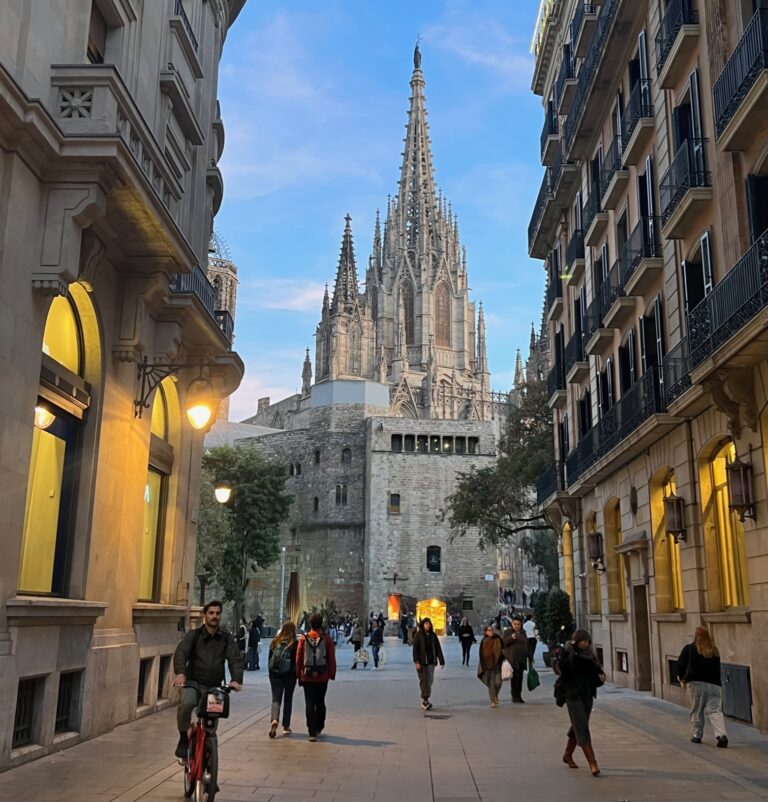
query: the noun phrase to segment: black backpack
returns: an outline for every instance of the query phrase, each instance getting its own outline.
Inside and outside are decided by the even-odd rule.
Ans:
[[[324,634],[320,634],[318,638],[310,638],[309,635],[304,635],[304,651],[303,658],[304,676],[310,678],[324,675],[327,671],[327,649],[326,638]]]

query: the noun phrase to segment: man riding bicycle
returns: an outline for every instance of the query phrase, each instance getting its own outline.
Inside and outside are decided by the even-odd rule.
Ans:
[[[191,725],[191,715],[198,702],[200,690],[220,686],[225,678],[225,661],[228,665],[231,677],[230,686],[238,692],[242,687],[244,666],[242,656],[233,635],[220,627],[222,604],[219,600],[212,600],[203,607],[204,623],[200,628],[189,630],[178,645],[174,654],[174,687],[181,687],[181,696],[177,711],[177,724],[179,731],[179,740],[175,753],[178,758],[186,757],[189,743],[188,732]],[[184,687],[189,683],[195,683],[199,687]]]

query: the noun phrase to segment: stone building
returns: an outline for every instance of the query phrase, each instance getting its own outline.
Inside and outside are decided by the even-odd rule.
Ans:
[[[426,116],[421,56],[417,47],[410,86],[412,91],[398,195],[388,202],[383,225],[377,216],[364,291],[359,288],[350,217],[346,218],[333,294],[326,293],[316,334],[315,382],[308,351],[304,362],[301,392],[274,404],[263,398],[251,423],[284,430],[252,439],[259,449],[289,466],[289,485],[296,498],[285,533],[287,570],[299,571],[302,606],[321,605],[327,597],[343,610],[376,611],[434,598],[477,619],[497,609],[497,559],[494,553],[481,553],[471,539],[451,542],[449,529],[437,516],[455,485],[456,473],[493,462],[496,454],[499,410],[507,398],[490,392],[484,312],[469,300],[467,262],[450,204],[436,191]],[[253,580],[259,606],[275,619],[280,609],[278,568]]]
[[[130,0],[7,0],[0,5],[0,203],[0,364],[5,379],[0,388],[0,471],[4,495],[0,511],[0,696],[0,769],[67,747],[170,703],[171,656],[186,621],[195,554],[195,529],[202,433],[193,429],[185,412],[205,413],[239,385],[244,365],[231,349],[232,321],[203,272],[213,220],[224,189],[217,164],[224,144],[216,97],[218,64],[227,31],[244,4],[239,0],[163,0],[141,3]]]
[[[536,63],[532,90],[543,98],[545,116],[540,150],[546,169],[529,228],[529,254],[544,260],[548,276],[546,303],[552,346],[552,367],[548,379],[556,435],[552,468],[539,481],[539,500],[562,531],[562,579],[575,599],[577,619],[593,631],[596,646],[612,681],[684,703],[675,668],[676,657],[699,623],[710,628],[721,651],[725,712],[768,731],[768,684],[763,667],[768,656],[768,511],[765,464],[768,441],[768,318],[768,166],[766,94],[768,83],[768,11],[764,2],[707,0],[605,0],[596,6],[572,0],[543,2],[535,39]]]
[[[227,245],[214,229],[209,244],[207,266],[207,276],[216,293],[215,309],[228,313],[227,325],[231,319],[232,331],[229,336],[232,343],[234,343],[234,325],[236,317],[237,287],[238,282],[237,273],[237,268],[233,261]],[[229,418],[229,410],[230,400],[228,395],[219,405],[217,420],[226,422]]]

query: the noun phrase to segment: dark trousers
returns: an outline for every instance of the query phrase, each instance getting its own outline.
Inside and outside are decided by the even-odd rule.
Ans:
[[[571,723],[567,736],[570,738],[575,738],[579,746],[591,746],[591,736],[589,728],[589,721],[593,704],[593,696],[571,699],[567,699],[566,703]]]
[[[462,639],[461,643],[462,649],[462,665],[469,665],[470,652],[472,643],[471,639]]]
[[[536,638],[528,638],[527,643],[527,649],[529,666],[533,666],[535,653],[537,642]]]
[[[303,686],[305,698],[306,717],[308,732],[310,736],[316,736],[324,729],[326,716],[325,696],[327,691],[328,680],[321,682],[305,682]]]
[[[282,677],[277,677],[269,676],[272,696],[271,721],[279,721],[281,705],[282,705],[282,723],[284,728],[290,728],[293,696],[297,680],[295,674],[289,674],[288,676]]]
[[[374,661],[374,665],[377,669],[379,666],[379,653],[381,646],[375,643],[372,647],[372,652]]]
[[[255,670],[260,668],[259,662],[259,655],[258,646],[256,645],[248,648],[247,654],[246,665],[246,670]]]
[[[513,699],[522,699],[522,690],[525,668],[525,664],[517,664],[512,666],[511,693]]]

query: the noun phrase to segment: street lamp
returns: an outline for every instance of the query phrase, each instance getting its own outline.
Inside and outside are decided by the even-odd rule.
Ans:
[[[214,494],[217,502],[221,504],[225,504],[229,502],[232,494],[232,489],[231,484],[226,480],[222,479],[217,481],[214,487]]]
[[[40,405],[36,405],[34,411],[34,425],[39,429],[44,430],[48,428],[52,425],[56,418],[55,414],[46,406]]]
[[[673,537],[675,542],[686,541],[686,533],[684,519],[685,504],[684,499],[673,492],[670,496],[665,496],[663,500],[664,507],[665,529],[667,535]]]
[[[753,475],[752,464],[741,461],[737,454],[734,461],[725,466],[730,500],[729,508],[737,513],[741,522],[748,518],[755,521],[755,507],[752,483]]]
[[[283,623],[283,619],[285,596],[285,577],[286,555],[286,546],[281,546],[281,569],[280,592],[279,615],[279,624],[281,627]]]

